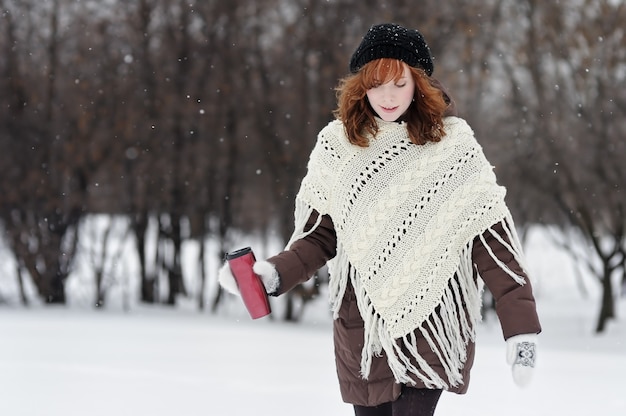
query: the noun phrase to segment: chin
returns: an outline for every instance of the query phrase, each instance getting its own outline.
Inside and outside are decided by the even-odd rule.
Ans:
[[[392,122],[397,120],[401,117],[399,115],[383,113],[377,113],[378,117],[385,121],[390,122]]]

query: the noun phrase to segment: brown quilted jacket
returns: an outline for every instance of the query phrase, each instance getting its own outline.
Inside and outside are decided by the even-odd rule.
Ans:
[[[360,376],[360,361],[363,344],[364,324],[358,309],[353,287],[348,283],[338,318],[334,322],[334,344],[337,374],[343,400],[348,403],[364,406],[372,406],[395,400],[399,396],[402,386],[396,383],[384,355],[380,357],[374,357],[370,374],[367,381]],[[476,238],[473,248],[473,260],[477,270],[495,300],[495,307],[505,339],[518,334],[539,333],[541,329],[537,314],[530,280],[522,287],[508,276],[494,261],[481,242]],[[307,280],[330,259],[334,257],[336,252],[336,236],[332,221],[329,216],[324,216],[318,228],[305,238],[294,242],[290,249],[268,259],[276,268],[280,277],[280,287],[274,295],[279,295],[288,291],[297,285]],[[510,268],[521,276],[525,275],[510,252],[487,231],[484,236],[496,256]],[[436,355],[431,349],[418,331],[416,335],[418,339],[418,350],[422,356],[438,373],[445,380],[445,372]],[[452,387],[448,390],[460,394],[467,392],[476,346],[471,342],[467,348],[467,359],[462,371],[464,383],[458,386]],[[492,228],[507,240],[501,225],[497,224]],[[309,220],[309,229],[314,223],[318,214],[314,214]],[[424,385],[416,384],[416,388],[424,388]]]

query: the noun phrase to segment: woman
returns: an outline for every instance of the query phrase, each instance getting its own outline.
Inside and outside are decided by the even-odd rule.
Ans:
[[[329,290],[334,319],[334,337],[337,372],[343,400],[354,405],[355,415],[432,415],[442,391],[466,393],[474,354],[475,327],[480,317],[479,276],[493,294],[516,383],[527,384],[534,364],[537,333],[541,331],[531,287],[522,265],[522,253],[510,213],[504,202],[505,189],[497,185],[495,175],[467,123],[455,115],[454,104],[438,82],[431,77],[434,67],[429,49],[419,32],[390,23],[371,27],[350,60],[350,73],[338,86],[338,106],[335,119],[320,132],[296,200],[295,231],[284,252],[253,265],[270,295],[277,296],[306,280],[328,261],[330,275]],[[237,286],[227,266],[220,269],[220,284],[235,294]]]

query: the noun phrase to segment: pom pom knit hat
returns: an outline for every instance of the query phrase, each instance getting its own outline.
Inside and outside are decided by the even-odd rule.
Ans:
[[[410,66],[423,69],[429,77],[432,75],[434,68],[432,57],[429,49],[422,35],[419,31],[406,28],[397,24],[390,23],[386,23],[372,26],[365,35],[361,43],[352,56],[349,67],[351,73],[355,73],[366,64],[371,61],[382,58],[391,58],[401,60]]]

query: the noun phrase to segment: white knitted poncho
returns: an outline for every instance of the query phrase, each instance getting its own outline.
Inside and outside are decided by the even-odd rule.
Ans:
[[[354,287],[360,312],[366,325],[361,365],[362,376],[368,378],[372,357],[385,351],[389,365],[398,383],[413,384],[415,376],[431,388],[445,388],[462,383],[461,370],[466,359],[466,345],[474,338],[476,321],[480,319],[480,290],[473,276],[472,242],[500,221],[508,235],[509,244],[493,231],[494,236],[511,251],[522,265],[521,251],[510,214],[504,202],[505,189],[497,185],[494,173],[467,123],[458,117],[444,118],[446,135],[440,142],[415,145],[410,142],[405,124],[378,120],[379,132],[366,148],[349,144],[341,121],[332,121],[320,133],[308,164],[308,170],[296,198],[295,231],[288,245],[310,233],[303,228],[314,209],[332,218],[337,233],[337,255],[328,263],[330,274],[330,301],[336,317],[349,278]],[[426,339],[446,370],[447,380],[442,380],[417,352],[416,337],[421,335]],[[500,260],[494,259],[520,285],[525,280],[511,271]],[[461,304],[466,304],[467,313],[459,313]]]

